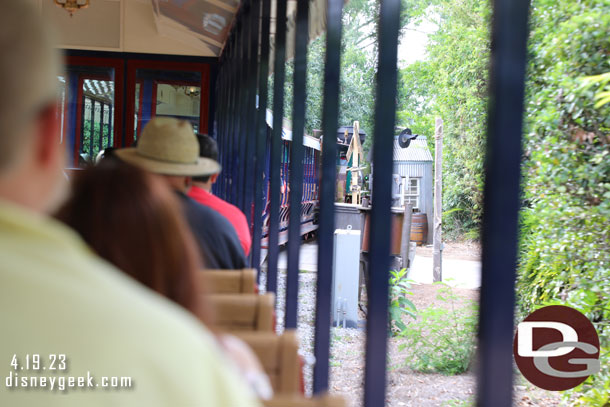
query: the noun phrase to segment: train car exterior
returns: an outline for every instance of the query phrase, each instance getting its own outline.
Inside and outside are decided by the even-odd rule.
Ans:
[[[304,149],[304,156],[302,161],[303,169],[303,188],[300,211],[301,235],[310,236],[314,234],[317,229],[316,214],[319,202],[318,190],[319,182],[319,159],[321,148],[319,139],[308,135],[304,135],[303,143]],[[290,162],[292,139],[292,133],[287,127],[282,126],[282,134],[280,176],[281,192],[280,201],[279,244],[281,245],[287,242],[287,232],[289,224],[289,195],[291,190],[290,185]],[[270,194],[270,176],[271,144],[273,117],[272,112],[267,110],[267,135],[265,159],[263,204],[264,209],[263,213],[262,248],[268,248],[268,241],[271,199]]]

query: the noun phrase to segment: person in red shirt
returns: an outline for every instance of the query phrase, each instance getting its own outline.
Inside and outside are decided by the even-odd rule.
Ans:
[[[229,220],[235,229],[246,256],[248,256],[250,251],[252,241],[249,226],[245,215],[240,209],[233,205],[212,194],[211,190],[218,177],[219,173],[208,176],[200,176],[192,178],[192,185],[188,196],[203,205],[215,210]],[[212,159],[218,162],[218,149],[216,141],[210,136],[203,134],[197,134],[200,148],[200,157]]]

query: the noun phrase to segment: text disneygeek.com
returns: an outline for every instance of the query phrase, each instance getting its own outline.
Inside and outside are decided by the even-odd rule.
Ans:
[[[97,378],[89,371],[80,376],[67,376],[67,359],[65,354],[55,354],[49,355],[29,354],[21,357],[14,355],[10,365],[12,369],[4,378],[2,384],[5,388],[13,391],[20,389],[40,389],[61,392],[67,392],[73,389],[93,389],[97,388],[108,389],[128,389],[133,387],[132,378],[128,376],[102,376]],[[50,373],[51,375],[41,375],[41,373]]]

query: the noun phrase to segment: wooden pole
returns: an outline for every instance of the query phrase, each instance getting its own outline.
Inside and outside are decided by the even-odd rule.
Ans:
[[[433,231],[433,281],[436,282],[442,281],[442,241],[441,243],[442,233],[442,149],[443,127],[443,122],[441,118],[436,118],[435,123],[435,173],[434,196],[434,208]]]
[[[401,247],[402,267],[407,269],[410,268],[409,261],[410,237],[412,218],[413,204],[407,203],[403,206],[405,207],[403,221],[402,234],[401,243]]]

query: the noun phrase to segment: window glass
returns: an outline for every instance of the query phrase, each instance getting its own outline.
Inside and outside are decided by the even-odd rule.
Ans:
[[[165,117],[173,117],[191,122],[195,132],[199,131],[201,104],[201,72],[142,69],[136,69],[136,82],[134,122],[134,136],[136,140],[141,131],[151,118],[156,116]]]
[[[94,161],[96,156],[103,150],[114,145],[115,85],[114,77],[115,75],[114,68],[97,66],[81,66],[69,65],[67,69],[66,75],[58,77],[59,85],[59,100],[61,105],[58,109],[62,137],[62,141],[68,143],[68,149],[72,154],[72,159],[69,166],[83,166]]]
[[[414,209],[419,209],[420,184],[420,178],[409,178],[406,184],[404,198],[406,204],[408,203],[412,204]]]

